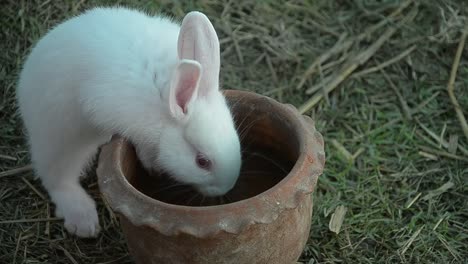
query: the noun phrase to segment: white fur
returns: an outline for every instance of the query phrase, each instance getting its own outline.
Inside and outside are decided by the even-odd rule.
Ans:
[[[237,179],[241,165],[239,140],[233,124],[231,114],[218,88],[219,60],[219,45],[216,34],[207,17],[198,12],[188,13],[181,26],[164,17],[151,17],[138,11],[121,8],[95,8],[64,22],[53,29],[38,42],[27,59],[21,73],[17,91],[19,109],[28,133],[32,161],[36,172],[56,205],[56,215],[64,217],[66,229],[71,233],[84,237],[96,236],[100,229],[95,203],[79,184],[79,176],[84,173],[100,145],[107,142],[113,134],[122,134],[135,144],[138,155],[147,169],[162,169],[171,173],[176,180],[193,185],[206,195],[222,195],[232,188]],[[195,161],[196,152],[202,152],[213,162],[213,168],[209,171],[199,168]],[[180,32],[205,32],[199,35],[178,38]],[[195,47],[197,53],[181,48],[181,44]]]

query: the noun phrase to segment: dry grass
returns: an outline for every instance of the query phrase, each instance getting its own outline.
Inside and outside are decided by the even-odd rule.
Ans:
[[[14,90],[20,66],[31,45],[54,24],[91,6],[113,2],[146,9],[152,12],[161,11],[181,18],[185,12],[195,9],[205,12],[213,21],[221,39],[223,64],[222,79],[224,88],[252,90],[292,104],[313,117],[326,140],[327,164],[315,194],[314,218],[309,242],[300,259],[306,263],[461,263],[468,259],[468,140],[464,137],[461,122],[449,97],[447,87],[464,26],[468,23],[466,2],[457,0],[373,1],[354,0],[274,1],[174,1],[19,1],[7,0],[2,2],[0,12],[0,66],[0,263],[131,263],[118,224],[110,216],[100,200],[94,176],[84,183],[99,203],[100,217],[105,231],[96,239],[77,239],[66,234],[60,221],[51,216],[52,208],[43,189],[27,170],[10,174],[10,170],[28,164],[28,156],[24,142],[22,126],[15,112]],[[453,85],[460,112],[466,116],[468,107],[468,49],[461,50]]]

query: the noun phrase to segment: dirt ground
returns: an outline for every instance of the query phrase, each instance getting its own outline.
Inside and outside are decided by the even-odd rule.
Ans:
[[[45,191],[29,169],[29,157],[25,143],[23,126],[16,112],[15,89],[19,70],[32,45],[52,26],[92,6],[117,4],[144,9],[151,13],[162,12],[180,20],[187,11],[198,10],[208,15],[219,34],[222,52],[221,78],[224,89],[236,89],[253,91],[293,105],[315,120],[317,128],[325,137],[327,163],[314,194],[314,213],[310,238],[299,261],[306,263],[464,263],[468,258],[468,136],[462,116],[468,115],[468,49],[463,44],[467,27],[467,2],[460,0],[427,0],[399,1],[395,0],[221,1],[85,1],[24,1],[2,0],[0,7],[0,263],[132,263],[119,227],[104,207],[93,174],[84,184],[98,202],[101,223],[104,230],[97,239],[78,239],[67,234],[61,221],[53,216],[50,202]]]

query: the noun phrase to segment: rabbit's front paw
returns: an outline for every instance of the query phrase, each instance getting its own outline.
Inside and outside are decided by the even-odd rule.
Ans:
[[[88,196],[81,196],[79,197],[75,197],[75,199],[65,199],[69,201],[62,201],[61,203],[57,204],[56,215],[64,218],[64,225],[66,229],[69,233],[73,234],[79,237],[96,237],[100,230],[99,220],[95,204],[93,200]]]

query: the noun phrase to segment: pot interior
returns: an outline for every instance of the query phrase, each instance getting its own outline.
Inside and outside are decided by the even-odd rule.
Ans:
[[[232,111],[236,127],[241,139],[242,157],[243,162],[239,178],[234,188],[223,197],[205,197],[189,186],[179,184],[163,173],[157,174],[146,172],[137,160],[135,168],[124,169],[124,174],[129,182],[137,189],[149,197],[166,203],[189,206],[211,206],[234,202],[255,196],[273,187],[288,175],[300,155],[300,145],[298,131],[291,120],[291,116],[281,105],[263,97],[235,95],[227,95],[227,99]]]

